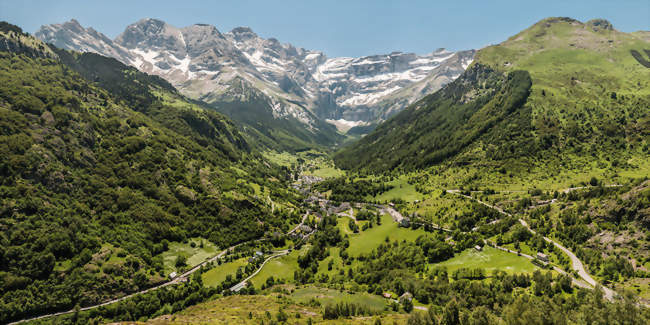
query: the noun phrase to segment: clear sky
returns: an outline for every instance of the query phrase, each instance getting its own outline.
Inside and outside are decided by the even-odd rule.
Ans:
[[[385,1],[325,0],[245,0],[211,1],[179,0],[171,1],[127,0],[98,1],[86,0],[0,0],[0,19],[15,24],[32,33],[44,24],[59,23],[75,18],[85,27],[90,26],[112,38],[118,35],[128,25],[142,18],[158,18],[178,27],[199,23],[214,24],[222,33],[238,26],[249,26],[262,37],[273,37],[300,47],[323,51],[329,56],[359,56],[392,52],[396,50],[424,54],[440,47],[456,50],[478,48],[501,41],[543,18],[551,16],[567,16],[584,21],[594,18],[607,18],[616,29],[626,32],[650,29],[650,0],[545,0],[541,1],[509,0]]]

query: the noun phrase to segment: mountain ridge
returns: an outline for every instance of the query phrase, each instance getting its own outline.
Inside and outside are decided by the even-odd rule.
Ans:
[[[515,170],[529,165],[527,170],[543,161],[556,167],[576,164],[577,168],[590,168],[583,158],[595,156],[599,163],[617,169],[625,160],[646,155],[649,141],[647,130],[650,93],[648,83],[650,72],[632,53],[650,49],[650,44],[635,36],[617,31],[608,21],[594,20],[584,23],[574,19],[561,17],[544,19],[501,43],[483,48],[476,53],[474,62],[463,75],[437,92],[417,102],[393,117],[360,141],[340,151],[334,158],[341,167],[357,169],[363,166],[377,172],[384,172],[396,167],[412,170],[439,164],[463,166],[470,165],[502,169],[510,165]],[[495,76],[508,74],[517,71],[527,71],[532,81],[531,91],[522,108],[529,111],[528,115],[514,120],[470,142],[456,142],[453,137],[454,129],[475,128],[482,131],[482,121],[472,119],[472,115],[453,120],[454,110],[463,112],[468,102],[445,100],[443,95],[456,84],[471,82],[472,68],[478,65],[489,67]],[[432,137],[445,137],[455,145],[463,143],[463,150],[451,151],[442,160],[428,155],[451,144],[439,141],[432,141]],[[476,84],[463,92],[470,101],[482,97],[486,84]],[[436,127],[444,127],[445,131],[435,134],[412,128],[413,123],[424,123],[424,119]],[[610,157],[618,157],[615,162]]]
[[[423,56],[401,52],[357,58],[328,58],[321,52],[298,48],[273,38],[261,38],[248,27],[238,27],[226,33],[220,33],[216,27],[205,24],[197,24],[181,28],[174,27],[161,20],[147,18],[130,25],[113,40],[91,28],[84,28],[75,20],[63,24],[43,25],[35,35],[41,39],[64,48],[80,51],[90,51],[113,57],[145,72],[160,75],[191,98],[205,101],[220,109],[222,96],[232,84],[233,77],[244,79],[268,97],[265,101],[274,104],[261,108],[268,111],[279,111],[282,118],[302,123],[312,136],[305,140],[309,142],[321,134],[330,139],[323,144],[330,146],[341,141],[333,127],[324,121],[341,119],[364,124],[380,122],[422,96],[422,91],[403,92],[397,95],[398,90],[417,84],[420,89],[437,89],[457,77],[471,61],[474,51],[449,52],[440,49]],[[257,111],[248,106],[248,115]],[[435,69],[444,63],[448,69]],[[438,78],[430,78],[433,70]],[[237,115],[232,115],[233,119],[240,120]]]

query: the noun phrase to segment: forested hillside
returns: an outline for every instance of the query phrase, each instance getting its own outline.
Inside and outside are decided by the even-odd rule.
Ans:
[[[339,153],[336,158],[340,165],[347,168],[365,167],[376,171],[389,170],[399,167],[410,169],[424,167],[441,162],[458,154],[467,146],[482,137],[490,137],[493,142],[508,142],[512,140],[510,132],[516,129],[524,142],[526,136],[530,136],[530,110],[521,107],[527,98],[531,84],[530,76],[524,71],[515,71],[509,74],[501,74],[486,66],[476,64],[461,77],[440,91],[427,97],[379,127],[352,147]],[[511,156],[507,146],[501,146],[501,152],[494,155]],[[535,147],[526,147],[532,153]]]
[[[608,22],[599,19],[585,23],[567,18],[550,18],[541,21],[504,42],[478,51],[473,65],[457,80],[438,92],[423,99],[388,121],[362,140],[338,153],[335,158],[340,167],[354,169],[366,169],[377,172],[388,171],[396,167],[409,170],[445,163],[461,166],[470,165],[489,168],[522,164],[541,168],[548,165],[585,169],[594,161],[601,161],[604,167],[621,167],[630,159],[647,156],[650,131],[650,70],[635,58],[633,53],[642,53],[650,44],[640,37],[616,31]]]
[[[161,253],[167,249],[166,243],[193,237],[203,237],[220,246],[262,236],[266,232],[286,225],[254,192],[265,188],[274,200],[290,203],[293,197],[286,189],[284,171],[262,162],[227,118],[181,96],[166,81],[139,72],[116,61],[96,55],[67,52],[49,47],[12,25],[1,23],[0,28],[0,230],[0,322],[99,302],[161,282],[166,278]]]

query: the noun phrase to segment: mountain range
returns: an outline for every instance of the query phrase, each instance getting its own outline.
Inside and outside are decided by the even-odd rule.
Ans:
[[[92,28],[85,28],[75,20],[60,24],[44,25],[36,32],[35,36],[58,47],[83,52],[92,52],[114,58],[141,71],[163,77],[188,97],[206,102],[247,126],[244,131],[268,146],[278,146],[283,149],[294,149],[316,144],[334,146],[343,139],[333,126],[344,132],[353,127],[373,125],[386,119],[427,94],[456,79],[472,61],[475,51],[451,52],[440,48],[427,55],[396,52],[357,58],[328,58],[324,53],[284,44],[273,38],[262,38],[246,27],[239,27],[222,34],[215,26],[200,24],[178,28],[157,19],[142,19],[128,27],[113,40]]]
[[[529,174],[533,166],[541,166],[546,174],[550,168],[559,172],[568,168],[592,169],[591,161],[599,161],[599,168],[620,168],[632,162],[644,164],[642,157],[647,159],[650,127],[650,71],[640,53],[648,53],[650,46],[644,32],[626,33],[615,30],[609,21],[597,19],[586,22],[561,17],[545,19],[501,43],[483,48],[476,53],[474,62],[460,77],[441,90],[425,97],[391,118],[359,141],[339,152],[336,158],[338,164],[346,168],[369,168],[375,171],[388,171],[398,168],[410,170],[424,168],[441,163],[458,166],[477,166],[488,169],[519,169]]]

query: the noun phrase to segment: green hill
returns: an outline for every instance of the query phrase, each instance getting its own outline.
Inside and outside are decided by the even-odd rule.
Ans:
[[[161,282],[165,279],[162,253],[166,250],[166,243],[194,237],[206,238],[221,247],[237,242],[263,236],[265,232],[285,227],[287,221],[254,194],[262,189],[278,204],[291,204],[293,197],[286,189],[284,172],[263,162],[260,155],[251,149],[234,124],[222,115],[182,96],[162,79],[141,73],[116,61],[93,54],[80,54],[49,47],[10,24],[2,23],[0,27],[0,230],[0,322],[96,303]]]
[[[386,122],[360,141],[340,151],[335,157],[337,164],[344,168],[385,172],[394,168],[412,170],[443,163],[449,166],[473,166],[498,169],[506,167],[511,170],[554,167],[588,169],[594,161],[606,166],[623,166],[634,158],[647,157],[650,131],[650,70],[637,58],[650,50],[650,44],[641,33],[628,34],[614,30],[606,20],[595,20],[584,23],[568,18],[550,18],[541,21],[504,42],[478,51],[474,62],[463,75],[443,89],[421,100]],[[524,75],[529,77],[533,84],[527,89]]]

